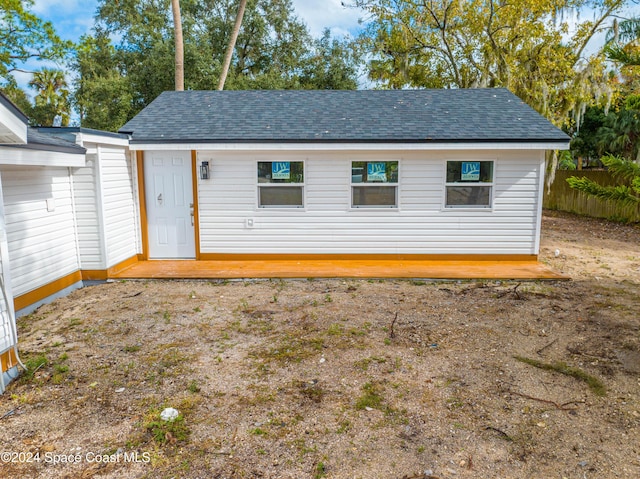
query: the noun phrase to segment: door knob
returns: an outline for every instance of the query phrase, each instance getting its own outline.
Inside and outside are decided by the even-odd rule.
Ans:
[[[157,198],[157,201],[160,206],[162,203],[162,193],[160,193]]]

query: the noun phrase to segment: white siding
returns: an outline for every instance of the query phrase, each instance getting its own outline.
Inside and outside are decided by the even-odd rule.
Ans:
[[[73,181],[78,237],[82,269],[88,270],[105,269],[105,261],[102,251],[99,220],[98,196],[96,173],[97,158],[95,152],[86,154],[87,166],[83,168],[73,169]]]
[[[108,268],[137,254],[137,236],[136,205],[134,191],[133,170],[132,165],[125,148],[100,146],[99,150],[100,160],[100,177],[102,189],[102,206],[104,214],[104,231],[106,246],[107,269]]]
[[[536,254],[536,230],[539,211],[539,181],[541,157],[539,151],[504,151],[412,152],[408,151],[341,153],[282,152],[278,154],[242,153],[227,152],[221,153],[199,152],[198,160],[211,162],[211,180],[198,180],[201,253],[231,253],[418,254]],[[446,160],[484,160],[495,160],[494,179],[494,201],[492,210],[462,210],[444,209],[444,191]],[[351,161],[371,161],[400,161],[399,209],[350,209]],[[256,161],[305,161],[305,209],[257,209]],[[253,219],[254,227],[246,227],[246,219]]]
[[[31,168],[1,167],[1,172],[9,255],[11,259],[10,269],[12,290],[16,297],[77,271],[80,267],[78,257],[70,176],[68,168],[35,167]]]
[[[74,169],[74,189],[82,267],[83,270],[104,270],[137,254],[138,246],[138,230],[136,218],[136,207],[134,191],[133,169],[125,147],[91,143],[82,144],[87,150],[87,167]]]

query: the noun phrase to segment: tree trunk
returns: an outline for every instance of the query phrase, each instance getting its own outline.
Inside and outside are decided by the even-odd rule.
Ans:
[[[171,0],[171,4],[173,13],[175,45],[175,91],[184,91],[184,48],[179,0]]]
[[[225,56],[222,70],[217,90],[223,90],[224,86],[231,62],[232,57],[236,42],[238,36],[244,13],[247,2],[247,0],[240,0],[234,28],[231,35]]]

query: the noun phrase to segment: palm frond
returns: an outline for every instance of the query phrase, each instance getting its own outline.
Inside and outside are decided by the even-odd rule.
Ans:
[[[606,45],[603,50],[607,58],[612,61],[624,64],[626,66],[631,66],[640,65],[640,54],[635,51],[631,52],[627,50],[622,46],[616,43],[612,43]]]
[[[615,24],[613,28],[608,31],[605,40],[607,44],[614,42],[628,43],[640,39],[640,18],[632,18],[630,19],[624,20]]]

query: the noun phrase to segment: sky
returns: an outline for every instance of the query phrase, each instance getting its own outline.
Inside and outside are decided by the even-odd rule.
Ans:
[[[319,37],[325,28],[330,28],[334,36],[341,36],[349,33],[356,34],[359,27],[358,19],[362,16],[362,12],[353,8],[346,8],[341,5],[341,0],[291,0],[297,16],[306,23],[311,34],[315,37]],[[88,33],[92,25],[98,0],[35,0],[33,11],[41,18],[52,22],[57,32],[62,38],[76,41],[83,34]]]

